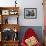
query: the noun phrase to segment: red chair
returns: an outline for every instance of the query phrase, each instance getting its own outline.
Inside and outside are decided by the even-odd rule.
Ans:
[[[37,36],[36,33],[32,30],[34,29],[31,28],[27,29],[27,31],[25,33],[23,38],[22,39],[21,46],[27,46],[25,42],[25,39],[29,39],[28,38],[33,36],[36,37],[37,40]],[[37,44],[34,46],[41,46],[41,45],[38,41]]]

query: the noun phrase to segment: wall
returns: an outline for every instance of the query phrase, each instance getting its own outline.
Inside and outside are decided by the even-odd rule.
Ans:
[[[0,0],[0,6],[3,7],[7,7],[14,6],[15,3],[13,2],[16,0]]]
[[[42,0],[20,0],[22,1],[18,0],[17,1],[18,5],[20,8],[19,12],[20,10],[19,15],[20,15],[19,18],[19,22],[20,26],[43,26],[43,9],[42,11],[43,7],[42,4]],[[24,8],[37,8],[37,19],[24,19]],[[10,1],[6,0],[0,0],[0,6],[4,7],[5,6],[15,6],[15,5],[14,1],[16,0],[8,0]]]
[[[20,16],[19,20],[21,21],[18,21],[21,23],[18,23],[22,26],[43,26],[43,12],[42,8],[43,8],[42,4],[42,0],[23,0],[25,1],[22,0],[17,2],[20,2],[20,4],[22,8],[19,9],[21,9],[20,14]],[[24,8],[37,8],[37,19],[24,19]],[[22,19],[20,20],[20,18]]]

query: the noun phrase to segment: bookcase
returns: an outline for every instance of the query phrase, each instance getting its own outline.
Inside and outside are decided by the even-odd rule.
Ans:
[[[0,46],[18,46],[19,39],[18,38],[19,26],[18,20],[19,16],[19,7],[0,7]]]

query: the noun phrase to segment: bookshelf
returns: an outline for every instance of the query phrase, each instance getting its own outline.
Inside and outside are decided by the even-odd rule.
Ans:
[[[0,33],[0,36],[1,38],[0,38],[0,46],[18,46],[18,42],[20,41],[18,39],[16,40],[16,38],[15,38],[15,41],[14,38],[15,36],[13,37],[12,34],[11,35],[12,37],[11,38],[13,38],[13,39],[7,40],[7,39],[9,39],[9,38],[6,38],[8,36],[9,37],[9,35],[7,33],[9,31],[9,32],[12,32],[15,35],[16,34],[16,37],[18,34],[17,32],[19,31],[18,17],[19,18],[19,7],[0,7],[0,31],[1,33]],[[3,37],[2,37],[3,34],[5,37],[4,32],[6,32],[6,35],[8,35],[3,39]],[[4,40],[6,38],[6,40]],[[9,33],[9,34],[11,34]]]

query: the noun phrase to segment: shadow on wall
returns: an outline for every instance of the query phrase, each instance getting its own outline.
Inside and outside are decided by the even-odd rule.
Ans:
[[[34,31],[35,32],[36,32],[38,38],[41,43],[43,43],[43,33],[42,26],[21,26],[20,29],[19,35],[20,43],[22,39],[25,32],[28,28],[32,28]]]

